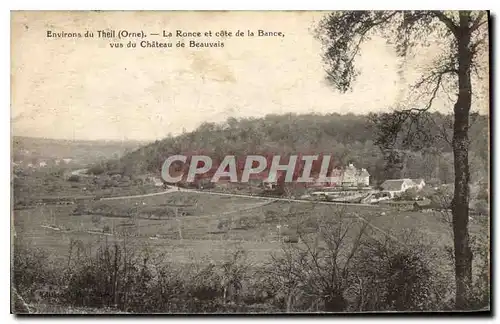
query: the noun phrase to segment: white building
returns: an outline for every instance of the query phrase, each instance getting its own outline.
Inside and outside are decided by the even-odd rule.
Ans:
[[[410,179],[391,179],[384,182],[383,182],[381,186],[383,190],[383,191],[387,192],[391,195],[391,199],[392,198],[401,194],[407,190],[411,188],[415,187],[415,183]]]
[[[426,185],[424,179],[420,179],[422,178],[418,179],[412,179],[412,180],[414,183],[415,188],[418,190],[422,190],[425,185]]]
[[[351,163],[346,167],[342,169],[333,169],[330,173],[326,180],[321,178],[317,178],[314,183],[318,186],[322,185],[325,186],[335,186],[356,187],[360,186],[364,187],[368,187],[370,183],[370,175],[366,169],[362,168],[358,169]]]
[[[332,179],[337,182],[334,184],[338,185],[355,187],[360,186],[366,187],[369,186],[369,181],[370,175],[366,169],[362,168],[358,169],[351,163],[342,170],[332,170]]]

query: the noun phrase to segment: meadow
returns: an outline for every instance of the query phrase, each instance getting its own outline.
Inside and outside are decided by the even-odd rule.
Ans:
[[[419,243],[441,250],[452,244],[451,228],[437,212],[404,211],[385,206],[348,206],[279,201],[251,198],[221,196],[191,192],[174,192],[168,194],[137,198],[101,201],[87,201],[75,205],[61,206],[49,205],[14,211],[13,223],[16,235],[50,252],[50,256],[58,260],[64,260],[68,253],[68,247],[71,241],[78,240],[91,249],[106,241],[110,242],[126,240],[138,249],[147,249],[159,254],[166,254],[167,261],[185,263],[192,259],[207,258],[217,260],[232,246],[239,246],[247,251],[252,262],[264,263],[273,252],[280,252],[285,237],[314,235],[321,220],[341,216],[352,228],[349,232],[354,232],[365,222],[369,223],[369,235],[375,238],[387,236],[401,244],[411,244],[407,236],[418,238]],[[471,221],[471,235],[487,236],[488,230],[485,220],[478,218]]]

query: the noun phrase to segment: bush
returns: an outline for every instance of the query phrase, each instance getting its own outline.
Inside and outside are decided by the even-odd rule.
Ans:
[[[15,313],[28,312],[25,305],[25,301],[38,301],[38,291],[47,287],[47,285],[53,285],[58,284],[60,279],[53,273],[51,266],[48,262],[47,255],[43,250],[27,245],[16,238],[14,241],[13,251],[12,280],[14,292],[14,302],[13,309]]]
[[[447,295],[445,289],[449,289],[449,286],[443,286],[440,281],[453,278],[443,278],[434,268],[430,262],[433,258],[431,251],[419,245],[409,246],[402,246],[395,242],[386,240],[382,242],[371,239],[364,243],[356,259],[355,266],[358,271],[357,275],[359,282],[359,292],[356,305],[358,310],[369,311],[407,311],[442,310],[447,307],[447,301],[443,297]]]
[[[95,225],[95,226],[100,224],[101,220],[101,216],[97,215],[92,215],[92,216],[91,220],[93,225]],[[108,229],[109,231],[109,228]]]
[[[484,236],[475,236],[471,238],[471,247],[474,259],[472,263],[476,265],[473,274],[473,282],[471,304],[471,309],[482,309],[490,306],[491,301],[490,290],[491,289],[490,280],[491,275],[490,270],[491,265],[490,260],[491,252],[489,246],[489,235]]]
[[[478,193],[476,199],[479,200],[483,200],[487,202],[489,202],[489,193],[488,186],[486,185],[481,185]]]
[[[13,279],[15,289],[23,299],[34,300],[36,291],[50,284],[56,284],[62,292],[54,302],[65,306],[105,308],[130,312],[151,313],[174,313],[292,311],[423,311],[448,309],[453,295],[454,278],[451,273],[445,276],[430,262],[439,258],[429,248],[418,244],[403,245],[390,238],[373,238],[366,225],[339,210],[334,219],[320,218],[316,232],[308,236],[300,233],[303,244],[283,244],[283,251],[261,269],[248,264],[245,251],[238,248],[229,251],[220,263],[206,260],[179,265],[165,264],[165,258],[152,259],[147,249],[137,253],[126,240],[110,244],[106,241],[91,255],[81,241],[72,241],[66,266],[59,271],[50,268],[45,254],[15,241]],[[478,309],[489,305],[489,279],[488,238],[478,237],[472,244],[475,260],[473,306]],[[414,238],[404,242],[416,242]]]
[[[263,220],[257,215],[253,216],[242,216],[235,221],[237,229],[238,228],[249,229],[257,227],[259,224],[263,222]]]
[[[104,173],[105,171],[104,167],[100,165],[96,165],[88,169],[88,173],[91,174],[96,175],[100,175]]]
[[[73,182],[78,182],[80,181],[80,177],[77,175],[71,175],[68,179],[68,181]]]
[[[478,200],[480,201],[477,201],[474,208],[476,212],[482,215],[488,215],[490,210],[489,204],[487,201],[483,200]]]
[[[419,196],[418,192],[415,188],[411,188],[403,192],[404,193],[400,196],[400,200],[407,201],[414,201]]]
[[[191,264],[175,268],[167,264],[158,265],[153,262],[146,251],[136,254],[125,244],[114,243],[113,245],[106,244],[98,249],[96,255],[75,261],[76,266],[72,268],[64,295],[66,303],[74,306],[97,307],[113,307],[121,310],[144,313],[153,312],[162,312],[166,313],[175,312],[210,312],[225,311],[225,303],[239,300],[239,294],[244,284],[248,267],[246,262],[245,253],[240,250],[228,253],[225,261],[218,266],[211,262],[201,267]]]

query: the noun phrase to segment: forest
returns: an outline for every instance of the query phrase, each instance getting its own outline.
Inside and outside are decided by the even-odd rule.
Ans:
[[[330,113],[325,115],[319,114],[300,114],[268,115],[262,118],[229,118],[223,123],[205,122],[192,132],[186,132],[177,136],[169,136],[142,147],[118,159],[109,160],[92,166],[90,172],[96,174],[106,173],[111,174],[134,175],[148,173],[159,173],[164,160],[169,156],[176,154],[204,154],[220,160],[226,155],[244,156],[251,154],[278,154],[286,156],[290,154],[328,154],[332,156],[334,167],[341,167],[351,163],[360,168],[366,168],[371,176],[371,185],[377,185],[389,178],[423,178],[427,181],[438,183],[453,183],[453,157],[447,134],[451,136],[452,128],[452,116],[436,112],[430,114],[420,129],[423,134],[409,146],[402,140],[396,139],[391,149],[401,158],[395,168],[393,162],[390,169],[385,152],[387,148],[377,144],[380,136],[380,123],[375,122],[390,113],[362,115]],[[475,114],[471,116],[470,139],[470,149],[471,183],[487,183],[489,163],[489,116]],[[414,126],[408,125],[408,129]]]

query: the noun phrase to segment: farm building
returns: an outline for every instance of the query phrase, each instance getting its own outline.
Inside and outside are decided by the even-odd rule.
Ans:
[[[411,179],[414,183],[414,187],[418,190],[424,189],[423,188],[426,184],[424,180],[425,179],[419,178],[421,179]]]
[[[343,170],[342,175],[342,186],[369,186],[369,178],[370,176],[366,169],[362,168],[363,169],[358,169],[351,163]]]
[[[381,186],[383,190],[383,191],[388,192],[391,196],[392,199],[396,196],[401,194],[407,190],[411,188],[416,187],[415,186],[414,182],[410,179],[391,179],[384,182],[383,182]]]
[[[351,162],[347,167],[340,169],[334,169],[329,176],[327,182],[320,178],[317,178],[314,185],[319,186],[319,185],[336,187],[334,186],[356,187],[361,186],[368,187],[370,182],[370,175],[366,169],[362,168],[358,170]]]

